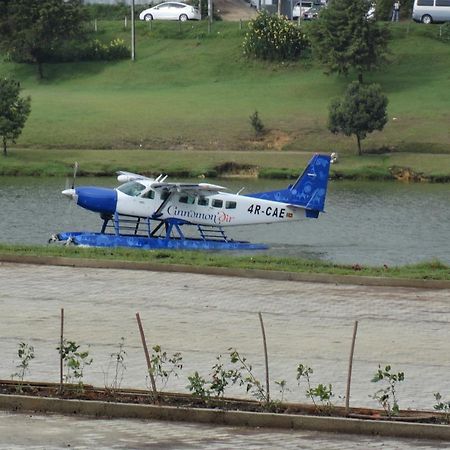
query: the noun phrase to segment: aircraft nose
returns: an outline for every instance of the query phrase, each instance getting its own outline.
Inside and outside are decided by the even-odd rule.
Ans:
[[[112,214],[116,211],[117,199],[117,192],[113,189],[97,187],[79,187],[75,189],[75,194],[77,197],[77,204],[85,209],[96,212],[108,214]]]
[[[75,195],[75,189],[66,189],[62,191],[62,194],[67,197],[71,199],[74,199]]]

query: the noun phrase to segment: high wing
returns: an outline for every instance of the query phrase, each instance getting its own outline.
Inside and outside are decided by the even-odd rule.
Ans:
[[[172,183],[156,180],[151,184],[151,188],[158,189],[164,189],[173,192],[184,192],[188,194],[193,194],[193,195],[205,193],[210,194],[217,193],[221,191],[228,189],[222,186],[206,183]]]
[[[153,179],[142,175],[124,171],[117,171],[116,173],[118,176],[118,181],[123,183],[125,182],[137,180],[142,179],[149,180],[153,180]],[[158,177],[159,178],[162,176]]]

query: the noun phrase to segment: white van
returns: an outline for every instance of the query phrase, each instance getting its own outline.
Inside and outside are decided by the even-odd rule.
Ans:
[[[450,0],[415,0],[414,3],[412,16],[413,20],[427,24],[435,22],[441,22],[450,21]]]

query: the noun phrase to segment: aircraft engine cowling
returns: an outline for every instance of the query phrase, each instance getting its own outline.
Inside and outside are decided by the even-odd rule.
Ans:
[[[77,197],[77,204],[82,207],[88,210],[105,214],[115,214],[117,203],[117,194],[116,190],[107,188],[97,187],[80,187],[75,189]]]

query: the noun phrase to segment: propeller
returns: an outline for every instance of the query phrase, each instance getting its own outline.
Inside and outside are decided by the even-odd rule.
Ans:
[[[69,198],[76,200],[75,199],[76,195],[75,188],[75,184],[78,168],[79,167],[78,162],[75,161],[74,165],[72,181],[71,186],[70,188],[67,188],[68,181],[66,178],[66,189],[62,191],[62,194]]]
[[[78,162],[75,161],[74,164],[73,178],[72,181],[71,189],[74,189],[75,187],[75,182],[79,165],[78,166]]]

